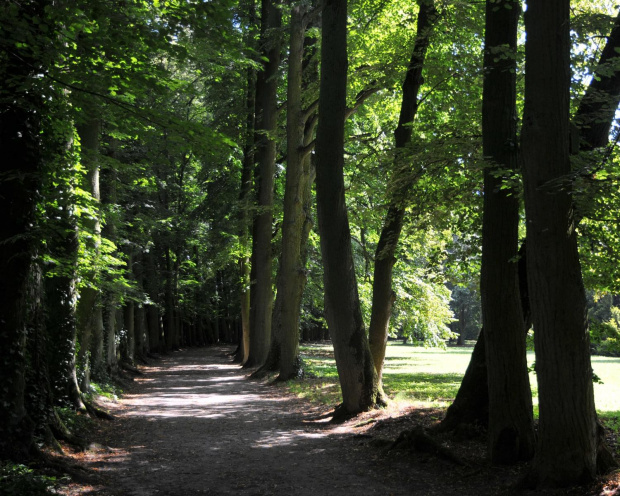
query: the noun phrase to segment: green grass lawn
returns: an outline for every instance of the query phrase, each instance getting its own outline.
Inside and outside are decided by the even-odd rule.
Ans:
[[[384,374],[384,390],[391,400],[406,405],[432,406],[447,407],[454,398],[469,362],[472,348],[453,348],[443,349],[418,347],[397,343],[389,343],[387,349]],[[331,344],[313,344],[301,346],[301,353],[306,367],[307,379],[300,382],[292,382],[288,385],[295,393],[312,401],[332,406],[340,402],[340,390]],[[602,417],[615,419],[620,423],[620,358],[593,356],[592,360],[594,372],[602,382],[594,385],[596,406]],[[530,377],[535,405],[537,403],[537,390],[536,377],[533,372]],[[534,360],[534,352],[528,352],[528,361],[531,365]]]

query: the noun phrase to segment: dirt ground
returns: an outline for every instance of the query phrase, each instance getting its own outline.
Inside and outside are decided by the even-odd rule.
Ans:
[[[264,381],[248,380],[249,372],[230,361],[231,348],[222,346],[176,352],[141,368],[142,374],[120,401],[106,404],[116,420],[101,423],[95,442],[87,452],[74,454],[74,459],[93,474],[90,484],[71,484],[62,489],[63,495],[134,496],[182,496],[203,495],[270,496],[283,495],[316,496],[349,494],[359,496],[505,495],[518,493],[513,487],[526,467],[499,468],[488,466],[484,458],[484,441],[480,438],[454,444],[449,438],[440,441],[469,464],[465,466],[425,453],[389,449],[400,432],[419,424],[429,426],[437,420],[438,411],[398,411],[392,408],[371,412],[338,425],[330,423],[329,412],[313,406]],[[608,478],[592,486],[565,491],[525,491],[525,495],[543,494],[604,495],[620,494]]]

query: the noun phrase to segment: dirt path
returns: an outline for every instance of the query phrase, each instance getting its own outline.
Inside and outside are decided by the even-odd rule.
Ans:
[[[111,410],[118,418],[106,429],[101,443],[107,447],[92,451],[82,460],[102,476],[105,484],[80,494],[149,495],[285,495],[316,496],[342,494],[362,495],[461,494],[441,491],[430,477],[425,481],[424,474],[398,474],[398,464],[388,466],[378,450],[368,447],[363,437],[343,433],[347,429],[322,422],[306,403],[262,382],[246,379],[247,371],[230,362],[229,348],[215,347],[206,349],[194,349],[175,353],[144,369],[144,376],[137,379],[137,385]]]
[[[413,414],[390,417],[390,412],[374,411],[338,426],[329,423],[320,410],[263,381],[247,380],[248,372],[231,363],[230,347],[212,347],[174,353],[141,370],[145,372],[121,401],[108,405],[117,419],[102,424],[97,446],[74,456],[97,476],[98,483],[90,486],[71,484],[61,491],[65,496],[185,496],[200,495],[223,496],[368,496],[426,496],[441,495],[482,496],[515,494],[513,487],[525,467],[490,467],[484,459],[484,441],[453,445],[473,465],[460,467],[432,456],[402,452],[385,453],[385,443],[425,419],[423,410],[411,410]],[[554,491],[525,491],[526,495],[571,496],[620,494],[615,483],[602,485]],[[383,419],[369,428],[370,422],[379,417]]]

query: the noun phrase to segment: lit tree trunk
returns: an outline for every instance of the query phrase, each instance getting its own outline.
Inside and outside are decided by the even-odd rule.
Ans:
[[[322,258],[324,266],[325,307],[343,397],[342,414],[355,414],[373,407],[376,403],[378,392],[378,380],[372,360],[362,317],[353,262],[350,232],[345,200],[343,171],[344,161],[344,126],[346,107],[347,65],[347,0],[325,0],[322,11],[323,17],[319,113],[320,117],[317,130],[316,157],[317,176],[316,181],[318,217]]]
[[[83,370],[83,376],[80,384],[83,391],[88,391],[90,384],[90,376],[93,369],[100,368],[102,361],[103,339],[103,317],[99,291],[96,287],[98,275],[98,269],[94,268],[87,273],[86,280],[87,285],[81,290],[77,308],[77,318],[78,340],[80,344],[77,359]],[[100,193],[98,156],[99,150],[100,120],[93,119],[77,127],[82,147],[82,161],[87,165],[86,186],[94,201],[95,208],[99,208],[101,197]],[[95,258],[99,257],[101,230],[99,211],[95,211],[93,218],[83,220],[85,226],[92,237],[88,245],[87,249],[92,251]]]
[[[176,323],[175,314],[174,283],[174,275],[173,264],[171,258],[170,248],[166,248],[165,256],[166,270],[165,295],[164,298],[165,302],[164,327],[165,344],[167,352],[178,348]]]
[[[527,268],[534,326],[540,414],[537,449],[530,477],[531,484],[564,486],[592,480],[597,473],[597,459],[604,446],[597,434],[597,422],[593,393],[585,292],[582,281],[574,222],[570,178],[571,167],[569,158],[570,44],[569,0],[531,0],[525,15],[527,37],[526,50],[525,102],[522,138],[524,183],[528,247]]]
[[[381,380],[391,314],[395,296],[392,286],[392,270],[396,261],[395,254],[404,221],[406,204],[412,184],[411,180],[403,180],[401,175],[410,171],[403,163],[408,160],[405,152],[411,141],[413,123],[418,107],[418,93],[423,82],[422,70],[431,32],[436,16],[436,12],[433,0],[419,0],[419,9],[416,40],[403,85],[403,96],[398,126],[395,131],[396,167],[392,182],[399,185],[390,201],[375,254],[372,307],[369,331],[369,339],[374,365],[381,385]]]
[[[279,380],[287,380],[298,375],[299,369],[298,357],[300,308],[306,278],[305,261],[302,256],[304,248],[303,230],[306,219],[304,195],[309,179],[309,171],[304,169],[304,141],[305,119],[302,107],[302,77],[303,71],[304,37],[308,20],[303,7],[294,4],[291,11],[287,88],[287,163],[282,230],[282,249],[278,274],[276,306],[280,310],[274,323],[274,333],[279,336],[280,348],[279,364],[280,368]]]
[[[534,439],[532,401],[527,365],[523,314],[522,314],[517,263],[519,214],[519,198],[515,188],[504,186],[504,176],[517,170],[516,97],[516,54],[517,28],[520,15],[520,2],[514,0],[486,1],[486,13],[482,121],[484,158],[488,161],[484,170],[484,197],[481,276],[482,311],[488,380],[489,408],[488,447],[491,463],[511,463],[532,458],[534,451]]]
[[[273,194],[276,152],[276,143],[273,135],[277,126],[277,93],[278,79],[277,75],[280,63],[280,44],[278,31],[281,24],[281,13],[274,0],[262,0],[261,17],[261,53],[267,59],[258,75],[256,96],[257,112],[257,126],[256,124],[258,165],[255,180],[257,187],[257,213],[254,220],[253,231],[252,260],[251,279],[253,283],[251,288],[250,346],[246,367],[260,366],[266,359],[270,345],[273,298],[272,281],[272,256],[271,249],[273,209]]]
[[[123,320],[118,314],[120,304],[119,299],[119,295],[113,290],[107,290],[104,295],[104,307],[105,313],[103,343],[103,369],[100,373],[116,374],[118,370],[117,341]],[[115,169],[110,169],[104,177],[102,192],[102,202],[107,205],[117,205],[117,186],[118,178]],[[111,242],[116,243],[117,239],[117,227],[114,217],[108,219],[104,226],[103,235]],[[113,143],[111,152],[113,158],[115,152]]]
[[[134,362],[136,346],[135,331],[135,317],[136,319],[135,305],[134,301],[128,301],[123,308],[124,325],[124,329],[126,333],[126,347],[124,359],[130,363]]]
[[[51,184],[46,185],[46,189],[55,190],[52,194],[58,207],[48,214],[47,222],[53,225],[47,240],[47,247],[53,258],[60,261],[59,273],[45,277],[45,322],[46,334],[51,338],[47,340],[47,362],[54,395],[58,401],[68,402],[76,409],[85,410],[78,384],[76,370],[76,346],[77,332],[76,313],[77,301],[76,274],[79,246],[77,221],[74,210],[73,178],[69,178],[67,182],[55,189]],[[73,146],[73,140],[69,139],[65,150],[61,151],[60,156]]]

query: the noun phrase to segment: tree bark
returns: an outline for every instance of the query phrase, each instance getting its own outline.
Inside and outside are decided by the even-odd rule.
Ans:
[[[412,185],[411,179],[403,181],[401,168],[406,158],[406,149],[411,142],[412,126],[418,108],[418,93],[423,82],[422,73],[426,52],[429,45],[431,32],[436,16],[436,12],[433,0],[419,0],[419,9],[416,40],[403,85],[403,97],[398,125],[395,131],[396,167],[390,182],[399,185],[390,201],[375,254],[371,319],[369,327],[369,341],[375,369],[381,386],[381,381],[391,314],[395,296],[392,286],[392,270],[396,261],[395,254],[404,221],[406,200]]]
[[[276,144],[274,136],[277,126],[277,101],[278,71],[280,63],[280,39],[281,13],[274,0],[262,0],[261,13],[261,53],[267,60],[258,75],[256,96],[257,110],[257,131],[256,135],[258,166],[255,180],[257,187],[257,213],[254,220],[253,231],[252,260],[251,279],[253,283],[251,287],[250,330],[249,342],[250,346],[246,367],[260,366],[266,360],[270,345],[273,298],[272,279],[272,251],[271,247],[273,214],[273,193],[276,155]]]
[[[26,48],[7,47],[6,41],[0,39],[0,44],[5,54],[0,60],[0,75],[9,88],[0,98],[3,110],[0,114],[0,146],[5,159],[0,161],[0,210],[4,213],[0,218],[0,348],[2,355],[0,362],[0,375],[2,382],[0,389],[0,459],[25,459],[33,446],[33,426],[25,407],[25,371],[27,292],[29,276],[34,254],[35,239],[31,231],[35,220],[35,208],[40,187],[41,159],[39,146],[43,100],[33,85],[35,78],[32,72],[40,64]],[[20,14],[41,15],[31,4],[17,5]]]
[[[565,486],[592,480],[597,472],[597,457],[601,442],[597,435],[597,423],[593,392],[585,293],[582,280],[573,215],[571,188],[569,178],[571,170],[569,156],[570,51],[569,20],[570,2],[566,0],[531,0],[525,15],[527,37],[526,48],[525,102],[522,138],[524,183],[528,247],[527,268],[534,326],[540,414],[537,449],[529,482],[538,485]]]
[[[278,317],[274,322],[275,326],[274,331],[279,337],[280,345],[280,355],[279,359],[280,371],[279,380],[287,380],[299,374],[299,362],[298,358],[300,307],[306,280],[305,259],[303,258],[304,242],[303,230],[306,219],[304,196],[310,178],[308,168],[304,169],[304,138],[305,120],[302,105],[302,78],[303,70],[304,38],[307,22],[304,8],[295,4],[291,9],[290,30],[290,42],[288,64],[287,108],[287,163],[282,230],[282,249],[278,274],[276,308],[280,309]]]
[[[56,400],[71,404],[76,410],[84,410],[84,406],[78,384],[76,368],[76,351],[77,329],[76,311],[77,305],[76,272],[79,246],[77,224],[71,203],[72,195],[71,191],[60,191],[58,202],[62,208],[55,212],[54,233],[47,241],[47,245],[53,256],[61,261],[64,266],[60,273],[45,278],[45,326],[48,339],[47,361],[49,368],[49,377]]]
[[[485,336],[484,329],[481,329],[460,387],[454,401],[448,408],[446,414],[439,427],[440,431],[448,431],[457,430],[459,426],[469,424],[485,428],[488,428],[489,412],[489,402]],[[524,336],[532,325],[527,279],[526,263],[527,259],[526,243],[524,240],[518,252],[518,268],[520,299],[524,325],[523,330]]]
[[[353,262],[349,224],[345,201],[343,169],[344,163],[344,126],[346,107],[347,65],[347,0],[325,0],[322,11],[323,17],[319,114],[316,144],[316,162],[317,174],[316,183],[318,216],[322,258],[324,267],[325,309],[343,396],[342,414],[355,414],[373,407],[376,403],[378,392],[378,382],[370,351],[362,317]]]
[[[482,117],[483,143],[483,154],[488,163],[484,170],[484,197],[481,275],[481,298],[487,369],[489,402],[488,451],[492,463],[513,463],[519,460],[528,460],[534,455],[534,440],[532,399],[528,374],[523,317],[520,298],[518,270],[516,261],[518,250],[519,200],[516,188],[504,185],[504,176],[517,171],[516,60],[517,28],[520,15],[520,2],[516,0],[486,1],[486,15]]]
[[[90,376],[94,368],[99,368],[102,361],[103,319],[100,293],[96,286],[99,274],[95,268],[87,273],[86,284],[80,292],[77,309],[77,324],[78,340],[80,344],[77,360],[83,370],[80,384],[82,391],[87,391],[90,387]],[[82,161],[87,165],[86,188],[92,197],[97,210],[92,218],[83,220],[85,226],[92,235],[88,249],[93,251],[95,257],[99,256],[101,237],[101,228],[99,208],[101,199],[99,179],[99,164],[98,159],[101,122],[97,119],[91,119],[86,122],[77,126],[77,131],[80,138],[82,149]]]
[[[256,98],[256,70],[251,67],[248,71],[248,78],[246,100],[246,127],[245,146],[243,150],[243,168],[241,172],[241,186],[239,194],[239,216],[240,232],[239,236],[241,247],[244,251],[249,250],[250,203],[252,198],[252,170],[254,166],[254,133]],[[243,364],[247,361],[250,349],[250,256],[244,252],[239,259],[239,270],[241,277],[240,303],[241,307],[241,336],[238,354],[235,361]],[[252,1],[250,24],[254,26],[254,2]]]

